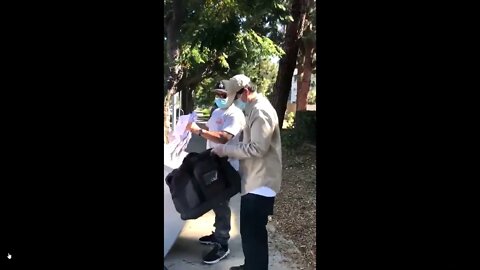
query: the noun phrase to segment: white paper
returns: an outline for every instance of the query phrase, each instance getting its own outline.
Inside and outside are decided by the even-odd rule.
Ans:
[[[165,150],[169,155],[170,159],[172,160],[178,157],[187,147],[190,140],[192,136],[191,132],[186,130],[186,126],[191,122],[196,122],[197,118],[197,114],[193,111],[191,114],[180,116],[175,127],[175,128],[171,134],[169,134],[169,143],[165,146]]]

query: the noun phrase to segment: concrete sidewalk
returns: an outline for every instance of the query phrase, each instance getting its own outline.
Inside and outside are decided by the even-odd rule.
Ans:
[[[239,215],[240,209],[240,195],[238,194],[230,200],[230,206],[232,211],[231,230],[230,232],[231,238],[229,242],[230,253],[228,257],[213,265],[204,264],[202,258],[206,254],[212,249],[212,246],[203,245],[198,242],[198,238],[205,235],[209,235],[214,228],[213,225],[215,216],[212,210],[196,220],[191,220],[187,221],[179,237],[171,250],[165,259],[165,266],[170,270],[198,270],[202,269],[217,270],[227,270],[231,267],[243,264],[244,260],[239,229],[240,225]],[[269,248],[269,258],[270,262],[269,269],[282,270],[298,269],[288,262],[288,261],[280,252],[270,245]]]
[[[203,216],[195,220],[188,220],[174,245],[165,258],[164,264],[170,270],[198,270],[202,269],[217,270],[227,270],[231,267],[243,264],[244,259],[241,242],[240,231],[240,195],[238,194],[231,199],[230,204],[232,213],[231,218],[231,226],[229,246],[230,250],[230,254],[218,263],[213,265],[208,265],[203,263],[203,256],[211,250],[212,246],[201,245],[197,239],[203,236],[211,234],[214,229],[213,225],[215,217],[213,211],[210,211]],[[280,270],[286,270],[299,269],[286,258],[274,245],[269,244],[269,269]],[[187,152],[197,152],[204,151],[206,143],[204,139],[194,135],[191,140],[187,148]],[[269,232],[269,238],[273,237]]]

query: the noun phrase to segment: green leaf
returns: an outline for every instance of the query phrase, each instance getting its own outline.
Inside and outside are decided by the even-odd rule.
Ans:
[[[281,10],[283,11],[287,11],[287,8],[282,4],[277,4],[276,7]]]
[[[219,62],[221,66],[222,67],[228,69],[230,67],[226,59],[227,58],[224,54],[219,57],[218,58]]]

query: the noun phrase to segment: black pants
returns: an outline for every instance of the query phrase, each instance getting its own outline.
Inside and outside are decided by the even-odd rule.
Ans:
[[[241,197],[240,222],[240,230],[242,241],[242,246],[245,259],[245,270],[268,270],[269,259],[268,256],[268,236],[266,228],[266,225],[268,221],[268,216],[273,214],[274,197],[266,197],[254,194],[246,194]]]
[[[220,203],[217,207],[213,208],[215,215],[215,221],[214,226],[215,228],[214,235],[218,242],[222,245],[227,245],[230,237],[229,233],[231,228],[231,211],[229,205],[229,200]]]

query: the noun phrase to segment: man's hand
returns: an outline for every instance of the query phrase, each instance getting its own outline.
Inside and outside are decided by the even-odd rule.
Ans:
[[[186,129],[188,131],[190,131],[195,134],[198,134],[199,130],[200,132],[200,128],[195,122],[191,122],[187,124]]]
[[[212,148],[212,153],[214,153],[220,157],[224,157],[226,156],[224,150],[224,146],[225,146],[224,144],[220,144],[215,146]]]

